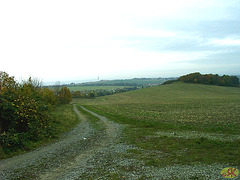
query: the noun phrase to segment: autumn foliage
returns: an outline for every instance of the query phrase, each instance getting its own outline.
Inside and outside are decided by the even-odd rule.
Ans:
[[[51,119],[49,115],[52,109],[57,105],[65,103],[69,103],[71,100],[71,95],[68,89],[64,88],[61,89],[61,93],[57,95],[51,90],[47,88],[43,88],[38,81],[30,79],[21,83],[17,83],[14,78],[9,76],[6,72],[0,72],[0,134],[1,132],[0,139],[1,145],[4,149],[13,150],[21,148],[24,148],[25,144],[28,140],[38,140],[46,137],[51,136],[51,127],[50,125]]]
[[[182,76],[177,79],[180,81],[182,81],[188,83],[197,83],[201,84],[216,85],[225,86],[238,87],[239,85],[239,78],[235,76],[231,76],[227,75],[220,76],[217,74],[201,74],[197,72],[198,73],[193,73]]]

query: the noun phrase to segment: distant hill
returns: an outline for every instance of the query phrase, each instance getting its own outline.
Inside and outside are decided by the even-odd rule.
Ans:
[[[240,132],[239,114],[240,100],[240,93],[239,88],[188,83],[179,82],[170,84],[141,89],[93,99],[79,100],[82,105],[120,124],[126,125],[124,131],[126,140],[142,151],[131,151],[131,156],[135,158],[139,158],[146,163],[153,162],[155,167],[165,167],[173,165],[172,161],[182,164],[192,164],[196,163],[209,164],[217,163],[228,164],[229,162],[233,164],[239,164],[239,154],[240,144],[238,139]],[[235,136],[237,138],[232,140]]]
[[[192,101],[206,99],[220,99],[226,97],[223,99],[228,99],[231,94],[236,94],[235,98],[239,99],[240,92],[237,88],[233,87],[229,87],[210,85],[198,84],[188,83],[184,83],[180,81],[168,85],[162,86],[151,87],[125,93],[121,93],[114,96],[103,97],[107,98],[110,104],[118,101],[124,104],[128,102],[141,103],[143,104],[151,102],[152,103],[162,103],[164,104],[172,102],[182,102],[187,100]],[[118,100],[121,99],[121,101]]]
[[[158,85],[164,83],[164,82],[170,80],[174,80],[178,78],[174,77],[170,77],[168,78],[139,78],[127,79],[109,80],[102,80],[94,82],[88,82],[79,84],[75,84],[73,83],[70,85],[75,86],[80,86],[78,85],[85,86],[147,86]]]

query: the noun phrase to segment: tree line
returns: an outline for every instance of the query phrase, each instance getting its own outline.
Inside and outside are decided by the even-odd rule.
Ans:
[[[234,87],[238,87],[240,86],[239,79],[237,76],[232,76],[226,75],[220,76],[217,74],[202,74],[198,72],[194,73],[192,73],[182,76],[181,76],[176,80],[170,80],[165,82],[164,85],[166,84],[170,84],[174,82],[181,81],[187,83],[194,83],[212,85],[227,86]]]
[[[120,88],[109,90],[104,90],[100,89],[94,90],[76,91],[72,92],[72,97],[75,98],[90,98],[103,96],[108,95],[113,95],[113,94],[125,92],[135,90],[139,88],[137,87],[123,87],[125,88]]]
[[[200,74],[198,71],[197,73],[193,73],[182,76],[178,78],[178,80],[183,82],[190,83],[197,83],[202,84],[215,85],[224,86],[239,87],[239,78],[236,76],[232,76],[226,75],[220,76],[217,74]]]
[[[20,83],[17,82],[14,77],[9,76],[6,72],[0,72],[0,137],[0,141],[1,145],[4,150],[12,150],[20,148],[24,148],[26,142],[29,140],[33,141],[52,136],[50,123],[52,120],[49,114],[57,106],[62,104],[66,104],[70,102],[72,98],[72,96],[68,88],[64,87],[57,89],[52,90],[47,88],[44,88],[38,80],[35,80],[30,77],[29,79]]]

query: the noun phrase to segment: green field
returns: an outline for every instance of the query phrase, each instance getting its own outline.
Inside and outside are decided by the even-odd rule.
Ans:
[[[124,132],[124,137],[127,142],[136,146],[140,149],[129,152],[129,156],[139,158],[145,161],[146,164],[161,167],[174,164],[191,164],[198,163],[209,164],[218,163],[239,166],[240,132],[240,89],[238,88],[215,86],[177,82],[177,83],[132,91],[109,96],[100,97],[95,99],[75,99],[74,101],[98,113],[103,115],[116,122],[127,125]],[[157,154],[146,155],[142,150],[155,152],[154,151],[162,152],[161,156]]]
[[[68,87],[70,91],[84,91],[99,90],[108,90],[119,89],[119,88],[121,89],[125,87],[126,86],[66,86]]]

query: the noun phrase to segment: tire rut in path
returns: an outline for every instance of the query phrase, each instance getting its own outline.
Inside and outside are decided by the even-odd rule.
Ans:
[[[104,130],[96,131],[94,135],[98,137],[90,137],[86,139],[86,141],[90,138],[96,139],[94,140],[96,141],[92,144],[85,150],[80,152],[73,160],[66,163],[55,169],[44,174],[40,176],[40,179],[73,179],[77,178],[82,175],[80,174],[87,173],[88,173],[88,168],[89,166],[94,167],[94,164],[89,164],[88,162],[92,160],[96,154],[102,150],[102,149],[107,147],[115,142],[120,134],[120,130],[119,126],[115,123],[111,122],[105,117],[97,114],[81,106],[82,109],[95,116],[100,120],[99,123]],[[74,105],[74,110],[79,117],[79,118],[84,119],[86,120],[84,121],[90,121],[83,116],[77,109]]]
[[[97,152],[106,147],[114,142],[119,135],[121,131],[119,125],[115,123],[109,121],[104,117],[90,111],[82,107],[81,108],[95,116],[99,118],[99,122],[100,129],[97,129],[92,125],[91,120],[87,119],[81,112],[79,112],[75,104],[73,107],[75,112],[82,121],[70,132],[64,135],[64,137],[55,143],[40,148],[34,151],[18,156],[0,161],[0,179],[72,179],[75,177],[87,172],[86,165],[87,161],[93,157]]]

